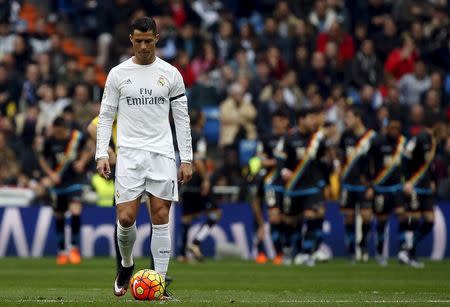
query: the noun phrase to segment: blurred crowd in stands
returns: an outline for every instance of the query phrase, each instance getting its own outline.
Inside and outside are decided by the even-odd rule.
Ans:
[[[377,130],[383,128],[390,114],[402,119],[403,131],[408,138],[415,135],[425,122],[433,122],[439,131],[435,172],[439,182],[438,197],[450,200],[450,33],[449,0],[270,0],[250,1],[228,0],[84,0],[14,1],[2,0],[0,4],[0,185],[15,185],[27,187],[38,181],[41,175],[35,152],[42,141],[40,136],[48,132],[54,118],[61,114],[71,126],[83,130],[98,113],[106,75],[110,68],[132,55],[128,34],[129,24],[134,18],[149,15],[156,19],[159,29],[158,56],[176,66],[184,78],[191,110],[203,111],[206,117],[205,127],[209,150],[218,154],[213,157],[217,176],[224,185],[238,185],[243,181],[239,146],[242,140],[254,140],[271,131],[271,113],[280,107],[291,110],[293,125],[296,111],[311,107],[326,108],[327,123],[335,129],[331,142],[336,142],[344,128],[343,113],[348,105],[359,104],[364,112],[366,125]]]

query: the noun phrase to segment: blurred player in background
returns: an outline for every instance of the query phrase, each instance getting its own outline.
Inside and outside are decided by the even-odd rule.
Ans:
[[[150,214],[152,222],[152,233],[151,248],[155,269],[165,279],[171,252],[171,243],[169,227],[169,212],[172,201],[178,201],[178,183],[174,149],[169,119],[169,111],[173,114],[181,162],[178,180],[183,184],[188,182],[192,176],[192,146],[187,101],[183,80],[177,69],[155,55],[156,44],[159,38],[155,21],[147,16],[133,20],[129,37],[133,48],[134,56],[112,69],[108,75],[102,101],[97,132],[97,144],[96,159],[98,172],[107,179],[111,173],[109,162],[108,150],[113,122],[117,113],[118,150],[115,185],[118,222],[117,239],[122,260],[120,268],[113,285],[113,294],[122,297],[127,291],[134,268],[132,253],[137,234],[136,219],[142,195],[147,194],[150,199]],[[167,298],[171,295],[166,291],[163,297]]]
[[[276,254],[273,260],[274,264],[279,265],[282,263],[283,251],[283,234],[284,228],[282,214],[282,206],[284,190],[283,182],[281,176],[281,169],[284,163],[285,155],[283,151],[284,147],[287,130],[289,126],[289,121],[290,113],[285,109],[278,109],[272,115],[272,133],[266,136],[263,136],[257,146],[257,154],[261,160],[261,165],[263,169],[262,174],[264,183],[265,200],[267,204],[268,208],[269,221],[271,229],[270,231]],[[261,254],[260,262],[265,262],[264,255]]]
[[[406,215],[408,219],[408,228],[405,234],[401,250],[398,256],[400,262],[417,268],[421,268],[425,265],[416,259],[416,249],[418,244],[425,236],[431,232],[434,224],[434,195],[436,188],[433,176],[433,163],[436,153],[437,142],[433,134],[432,123],[428,122],[423,130],[418,134],[410,139],[406,146],[404,154],[404,192],[406,196]]]
[[[294,264],[312,266],[316,264],[312,256],[317,248],[317,242],[319,231],[322,227],[321,220],[318,213],[323,210],[323,185],[321,182],[323,179],[321,160],[325,153],[324,134],[322,130],[317,128],[316,122],[318,110],[309,109],[300,111],[297,121],[297,131],[291,136],[287,140],[284,150],[287,156],[285,166],[282,170],[282,176],[285,183],[285,197],[283,205],[283,211],[285,220],[286,236],[285,247],[283,253],[284,259],[284,263],[290,264],[295,254]],[[293,249],[295,244],[299,241],[302,236],[300,250]],[[303,223],[306,229],[302,237]]]
[[[49,188],[53,201],[55,221],[58,252],[56,261],[60,266],[68,263],[77,264],[81,263],[81,258],[79,250],[82,206],[81,202],[82,186],[85,180],[85,166],[92,157],[92,151],[87,146],[83,133],[78,130],[70,130],[62,117],[57,117],[54,121],[52,126],[50,135],[46,138],[41,152],[39,158],[39,163],[46,176],[42,181],[45,186]],[[68,254],[65,239],[65,214],[68,209],[71,215],[71,240],[70,251]]]
[[[341,170],[341,211],[344,217],[346,244],[349,253],[356,261],[368,261],[367,241],[367,237],[369,233],[372,219],[372,211],[373,189],[371,186],[370,177],[369,158],[368,154],[372,140],[376,134],[373,130],[366,128],[363,122],[362,113],[360,109],[354,107],[347,110],[345,114],[345,119],[346,129],[341,136],[340,145],[341,161],[342,165]],[[360,216],[362,221],[359,221]]]
[[[403,186],[402,181],[402,157],[404,148],[406,143],[406,139],[401,133],[401,121],[395,118],[390,118],[385,131],[380,133],[374,138],[369,151],[372,183],[374,190],[374,195],[373,210],[377,220],[376,233],[377,231],[376,250],[377,254],[376,258],[378,263],[383,266],[387,265],[387,257],[384,256],[384,248],[386,225],[391,214],[395,211],[399,219],[399,232],[404,233],[406,220],[404,214],[404,203],[402,195]]]
[[[209,235],[212,228],[218,221],[221,215],[220,209],[216,207],[210,196],[211,186],[206,164],[207,144],[203,134],[203,128],[205,121],[205,117],[203,113],[198,111],[193,111],[190,116],[191,120],[193,152],[193,167],[194,173],[191,181],[182,187],[182,209],[181,242],[178,260],[182,262],[187,261],[186,252],[191,252],[197,261],[203,261],[203,254],[200,247],[202,241]],[[202,214],[206,214],[207,218],[205,222],[201,225],[200,229],[196,234],[191,244],[187,244],[189,230],[194,219]]]

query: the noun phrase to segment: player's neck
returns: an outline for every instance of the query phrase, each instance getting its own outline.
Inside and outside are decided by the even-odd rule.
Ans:
[[[156,55],[153,55],[148,61],[144,61],[140,59],[135,55],[134,55],[132,59],[133,63],[137,64],[138,65],[148,65],[153,64],[156,60]]]
[[[364,125],[357,125],[354,130],[354,133],[357,135],[361,135],[365,133],[366,131],[366,129]]]

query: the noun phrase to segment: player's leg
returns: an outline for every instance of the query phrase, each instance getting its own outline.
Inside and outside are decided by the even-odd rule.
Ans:
[[[181,219],[181,236],[177,259],[180,262],[186,262],[187,260],[186,254],[187,248],[188,233],[192,223],[193,217],[194,216],[186,214],[184,204],[182,209],[183,211]]]
[[[316,212],[313,207],[306,203],[306,207],[303,212],[303,216],[305,228],[306,228],[303,236],[301,254],[304,257],[296,257],[296,264],[304,264],[309,266],[313,266],[315,264],[312,255],[315,250],[316,244],[316,231],[318,227],[317,222],[317,217]]]
[[[372,201],[365,198],[365,194],[360,194],[360,202],[359,200],[360,208],[360,214],[362,222],[361,229],[361,239],[359,242],[359,247],[361,251],[362,260],[366,262],[368,259],[368,251],[367,244],[368,238],[370,231],[373,218]]]
[[[386,226],[389,216],[388,208],[390,199],[387,194],[377,193],[374,198],[373,209],[374,214],[376,218],[376,259],[380,265],[387,265],[387,262],[383,254],[384,248],[385,236],[385,232]]]
[[[136,219],[141,198],[140,196],[133,200],[119,203],[116,205],[117,223],[117,238],[119,250],[122,259],[119,270],[114,283],[114,294],[117,296],[122,296],[126,293],[134,268],[134,262],[132,256],[133,247],[136,240],[137,231],[136,224]]]
[[[55,221],[55,226],[57,245],[57,256],[56,263],[59,265],[63,265],[69,263],[69,258],[67,254],[66,248],[65,235],[65,212],[67,208],[67,203],[66,198],[62,195],[53,195],[53,205]]]
[[[294,247],[301,232],[299,234],[299,225],[300,217],[302,214],[302,208],[301,197],[291,197],[285,196],[283,204],[283,216],[282,214],[283,222],[283,264],[289,265],[293,262],[294,256]]]
[[[69,255],[70,261],[73,264],[79,264],[81,261],[81,257],[79,248],[80,244],[81,219],[82,205],[80,197],[81,197],[80,192],[76,192],[70,194],[69,210],[71,215],[71,247]]]
[[[169,263],[171,251],[171,242],[169,226],[169,214],[171,205],[171,201],[159,198],[153,195],[150,195],[150,201],[151,205],[150,208],[151,212],[150,213],[152,221],[152,231],[151,250],[153,257],[155,271],[159,272],[165,279]]]
[[[341,195],[341,208],[340,210],[344,218],[345,238],[345,245],[347,250],[352,259],[355,255],[355,239],[356,241],[355,233],[355,215],[354,198],[352,193],[346,190],[342,190]]]
[[[206,209],[206,214],[207,218],[205,222],[201,226],[199,230],[194,237],[192,244],[189,247],[189,251],[192,252],[196,260],[203,261],[203,254],[201,250],[201,244],[207,237],[211,232],[212,228],[217,224],[221,217],[222,213],[220,209],[211,201],[207,198],[201,196],[200,202],[203,209]]]
[[[419,262],[417,259],[416,253],[417,245],[432,231],[434,224],[435,217],[433,208],[434,204],[433,203],[433,199],[431,195],[419,195],[418,199],[419,199],[422,221],[419,225],[416,226],[416,230],[414,232],[413,240],[413,244],[410,253],[410,265],[420,268],[423,267],[423,263]]]
[[[268,215],[270,227],[270,233],[272,241],[275,251],[275,257],[273,260],[274,264],[279,265],[282,263],[282,223],[281,200],[276,198],[282,198],[282,196],[277,194],[274,190],[268,189],[265,193],[266,200],[268,207]]]

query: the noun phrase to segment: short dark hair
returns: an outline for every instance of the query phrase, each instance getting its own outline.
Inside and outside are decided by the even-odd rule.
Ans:
[[[347,111],[352,113],[354,116],[358,118],[364,123],[364,117],[363,112],[360,107],[356,106],[351,106]]]
[[[279,107],[279,108],[275,110],[272,114],[272,118],[275,117],[279,117],[288,118],[290,117],[289,110],[287,108],[283,107]]]
[[[133,34],[135,29],[142,32],[146,32],[151,31],[155,34],[157,34],[157,28],[156,23],[154,19],[150,17],[140,17],[142,18],[135,19],[132,23],[130,29],[130,34]]]
[[[66,128],[66,123],[63,117],[59,116],[55,118],[53,122],[53,126],[57,127],[61,127]]]

